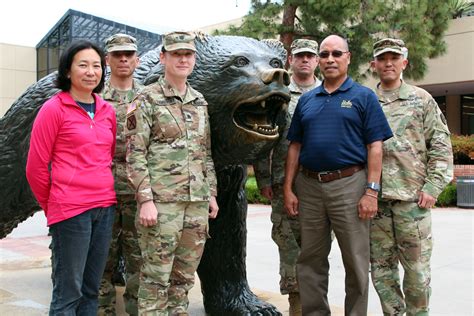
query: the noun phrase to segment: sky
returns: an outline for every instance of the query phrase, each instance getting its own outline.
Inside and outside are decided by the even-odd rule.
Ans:
[[[189,30],[230,20],[244,16],[250,10],[250,0],[130,0],[126,1],[122,0],[8,0],[3,2],[0,14],[0,43],[28,46],[35,47],[39,42],[69,9],[72,9],[160,34],[171,31],[180,30]]]

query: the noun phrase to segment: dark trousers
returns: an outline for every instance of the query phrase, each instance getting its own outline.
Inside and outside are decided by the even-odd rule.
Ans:
[[[366,180],[366,172],[362,170],[349,177],[344,178],[325,183],[321,183],[300,173],[296,180],[295,187],[299,202],[299,208],[302,244],[301,253],[298,259],[297,270],[303,316],[330,315],[330,309],[327,297],[328,287],[329,263],[328,258],[331,248],[331,228],[335,233],[341,252],[346,274],[345,283],[346,296],[345,301],[345,315],[351,315],[366,316],[368,300],[369,245],[369,221],[360,219],[358,215],[358,203],[365,190]]]
[[[111,237],[115,206],[91,209],[81,214],[50,226],[50,233],[52,237],[52,271],[53,287],[52,300],[49,315],[83,315],[92,316],[97,314],[99,286],[107,258]]]

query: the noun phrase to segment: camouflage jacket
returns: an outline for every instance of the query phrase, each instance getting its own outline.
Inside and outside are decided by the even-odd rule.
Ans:
[[[211,153],[210,128],[207,107],[207,103],[201,94],[188,85],[184,99],[168,84],[164,78],[160,77],[158,82],[144,88],[129,106],[127,117],[126,131],[127,137],[127,172],[129,182],[135,190],[137,202],[141,203],[151,200],[163,202],[190,201],[202,201],[209,200],[211,195],[216,196],[216,178]]]
[[[132,89],[127,91],[121,91],[112,87],[109,80],[106,82],[102,93],[102,98],[113,106],[116,112],[117,130],[115,154],[113,161],[113,171],[115,183],[115,190],[116,194],[133,194],[133,191],[128,184],[126,170],[125,156],[126,154],[126,141],[125,130],[126,114],[128,105],[143,87],[138,81],[134,80]]]
[[[422,89],[403,82],[397,93],[387,96],[379,88],[375,89],[394,136],[383,143],[383,165],[381,187],[382,185],[381,195],[382,199],[391,199],[407,201],[418,201],[418,192],[422,191],[436,198],[453,177],[453,157],[449,131],[444,117],[437,104],[429,93]]]
[[[289,88],[291,94],[291,98],[288,109],[286,127],[277,144],[266,159],[261,159],[253,164],[257,184],[260,189],[277,184],[283,184],[284,180],[285,162],[289,144],[287,139],[287,135],[290,125],[292,116],[296,108],[297,102],[302,94],[313,89],[321,84],[321,81],[315,77],[315,82],[313,85],[306,87],[302,87],[295,83],[295,82],[291,76]]]

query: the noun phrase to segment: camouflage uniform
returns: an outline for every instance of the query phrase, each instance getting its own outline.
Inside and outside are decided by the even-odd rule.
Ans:
[[[139,311],[140,315],[172,315],[186,312],[188,304],[187,294],[194,284],[194,275],[200,260],[207,237],[209,198],[216,195],[216,180],[213,162],[211,157],[209,121],[207,111],[207,103],[201,94],[188,85],[185,96],[181,97],[164,78],[160,77],[157,83],[145,87],[130,106],[127,115],[127,169],[129,181],[136,190],[136,197],[139,204],[153,200],[158,211],[158,221],[155,226],[145,227],[136,222],[143,259],[143,264],[140,275],[140,287],[138,295]]]
[[[287,139],[287,135],[291,120],[299,98],[302,94],[320,85],[322,82],[315,77],[315,81],[313,85],[305,87],[299,86],[291,76],[289,88],[291,95],[287,117],[287,124],[282,136],[269,157],[255,162],[254,167],[257,184],[260,189],[271,186],[273,191],[271,221],[272,221],[272,238],[278,247],[280,262],[280,291],[282,295],[298,292],[298,287],[296,275],[296,262],[300,252],[301,239],[300,236],[299,219],[288,216],[284,208],[282,185],[284,181],[285,162],[289,143]],[[317,44],[315,41],[301,40],[296,40],[292,46],[292,53],[298,52],[295,48],[295,42],[299,44],[301,48],[309,46],[307,42],[311,42],[310,45],[316,45],[313,52],[317,53]]]
[[[431,218],[430,209],[417,207],[418,194],[421,190],[436,198],[452,178],[453,172],[452,150],[449,131],[444,117],[433,98],[425,90],[402,82],[399,90],[384,92],[380,89],[375,90],[391,128],[395,136],[383,143],[383,166],[379,210],[371,225],[371,271],[373,283],[381,300],[384,315],[424,315],[429,313],[428,303],[431,291],[430,286],[431,275],[430,260],[432,249]],[[401,288],[398,267],[399,261],[404,269],[403,292]]]
[[[117,196],[117,202],[116,212],[112,235],[112,239],[108,259],[102,280],[99,296],[99,315],[115,315],[116,294],[115,287],[113,283],[113,276],[116,271],[120,253],[123,255],[125,263],[126,279],[126,287],[124,295],[125,308],[128,314],[133,315],[137,315],[137,306],[138,276],[141,260],[140,250],[138,244],[138,236],[135,228],[134,221],[137,208],[133,190],[128,186],[125,161],[126,145],[125,127],[127,107],[134,97],[144,87],[136,81],[134,81],[132,90],[122,91],[115,89],[111,86],[110,82],[106,82],[102,95],[103,99],[113,105],[116,111],[117,123],[117,137],[115,153],[113,164],[113,170],[115,182],[115,189]]]

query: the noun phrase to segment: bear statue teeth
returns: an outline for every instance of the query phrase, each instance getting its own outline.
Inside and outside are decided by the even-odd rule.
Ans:
[[[276,128],[270,129],[271,128],[258,127],[258,131],[263,134],[270,135],[274,135],[278,130],[278,126],[274,127]]]

